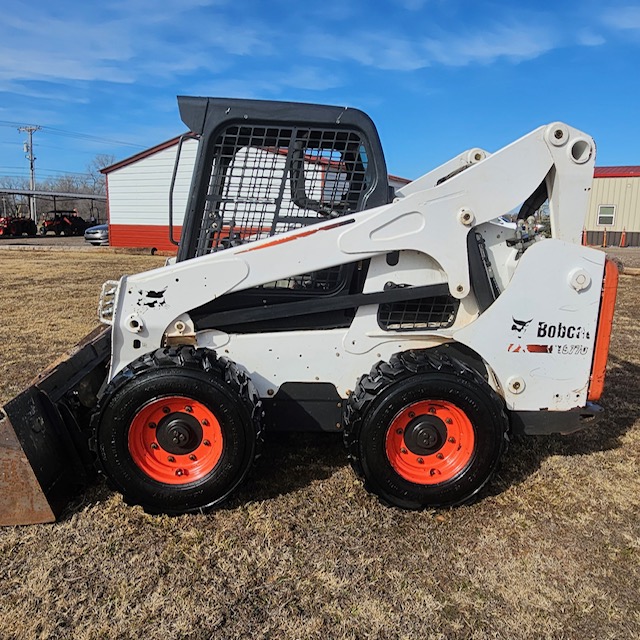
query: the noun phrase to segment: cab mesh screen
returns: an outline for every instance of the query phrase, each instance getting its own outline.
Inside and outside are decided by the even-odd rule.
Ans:
[[[214,143],[211,175],[206,201],[205,214],[199,237],[198,250],[199,255],[246,243],[359,210],[367,188],[367,156],[360,135],[357,131],[287,127],[242,126],[227,126]]]

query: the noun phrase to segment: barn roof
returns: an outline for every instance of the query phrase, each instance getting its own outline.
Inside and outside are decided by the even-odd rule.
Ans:
[[[181,136],[176,136],[176,137],[154,146],[101,169],[100,172],[106,175],[116,170],[134,163],[145,158],[153,155],[165,149],[170,148],[178,144]]]
[[[594,173],[594,178],[604,178],[627,177],[640,177],[640,166],[610,166],[606,167],[596,167]]]

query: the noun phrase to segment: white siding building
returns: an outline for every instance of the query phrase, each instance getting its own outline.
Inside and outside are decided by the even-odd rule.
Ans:
[[[620,166],[616,167],[596,167],[593,181],[588,214],[585,222],[586,240],[588,244],[599,246],[640,246],[640,166]]]

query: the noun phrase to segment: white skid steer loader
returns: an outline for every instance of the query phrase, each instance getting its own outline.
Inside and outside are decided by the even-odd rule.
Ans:
[[[617,285],[617,270],[602,252],[579,245],[596,159],[593,139],[561,122],[543,126],[493,154],[473,148],[393,193],[376,129],[362,111],[327,106],[243,100],[180,97],[181,118],[200,143],[176,259],[164,267],[104,284],[98,314],[108,328],[88,336],[73,352],[5,406],[0,426],[0,455],[3,459],[0,522],[6,524],[53,521],[71,491],[98,469],[125,498],[151,512],[186,513],[219,505],[238,487],[251,468],[265,433],[276,429],[342,432],[350,461],[367,486],[386,503],[409,509],[458,505],[473,500],[491,479],[511,434],[572,433],[593,421],[599,413]],[[540,236],[531,216],[547,201],[551,238]],[[169,236],[178,235],[170,218]]]

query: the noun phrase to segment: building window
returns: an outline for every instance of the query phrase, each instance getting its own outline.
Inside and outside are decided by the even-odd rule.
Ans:
[[[615,206],[611,205],[600,205],[598,209],[598,225],[613,225],[614,219]]]

